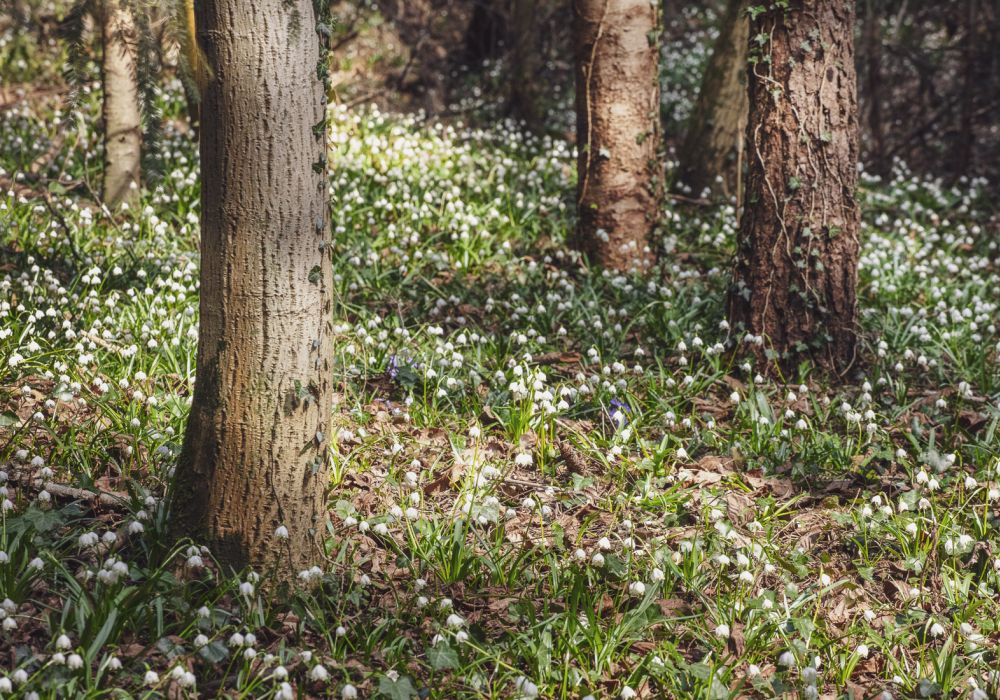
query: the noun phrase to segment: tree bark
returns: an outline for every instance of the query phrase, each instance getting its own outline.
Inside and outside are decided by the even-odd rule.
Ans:
[[[856,313],[859,213],[856,197],[858,138],[856,79],[853,50],[854,0],[792,0],[786,10],[771,6],[751,21],[749,98],[747,199],[739,230],[734,282],[729,295],[729,316],[734,326],[761,339],[751,345],[760,360],[773,360],[786,370],[807,357],[830,371],[843,372],[854,362],[857,336]],[[767,37],[766,43],[758,44],[755,37]]]
[[[548,4],[537,0],[511,0],[510,7],[509,35],[511,48],[508,54],[510,58],[510,77],[511,81],[507,109],[508,113],[525,123],[530,130],[538,130],[542,122],[539,90],[540,72],[542,60],[539,32],[540,14]]]
[[[598,265],[621,272],[649,267],[654,258],[648,239],[657,215],[660,185],[656,160],[659,118],[658,51],[656,6],[647,0],[574,0],[574,42],[576,49],[576,101],[578,172],[577,200],[578,222],[571,243]]]
[[[881,75],[882,43],[880,17],[875,5],[875,0],[866,0],[863,33],[865,48],[865,90],[868,106],[868,125],[870,144],[869,158],[872,171],[883,177],[889,175],[890,169],[885,156],[885,141],[882,112],[882,79]]]
[[[322,54],[311,0],[198,0],[198,37],[211,71],[203,101],[200,148],[202,168],[202,264],[197,382],[176,478],[172,512],[174,531],[204,541],[223,563],[236,569],[248,565],[287,578],[321,558],[320,541],[324,533],[332,384],[331,305],[332,274],[326,189],[324,88],[317,74]],[[288,528],[287,540],[274,536],[279,525]]]
[[[137,37],[131,7],[123,0],[104,0],[101,11],[103,54],[102,67],[103,79],[104,163],[102,198],[107,205],[112,207],[122,202],[136,199],[139,193],[138,185],[141,181],[141,152],[142,130],[136,60]]]
[[[739,171],[748,107],[746,80],[747,71],[748,21],[745,12],[745,0],[728,0],[726,10],[700,89],[698,98],[690,120],[686,137],[679,154],[678,183],[688,186],[696,196],[707,190],[728,194],[736,191],[740,175]],[[723,176],[722,187],[717,187],[716,176]]]

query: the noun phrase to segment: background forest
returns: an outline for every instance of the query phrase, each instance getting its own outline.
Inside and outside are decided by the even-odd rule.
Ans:
[[[387,0],[325,3],[302,0],[5,0],[0,22],[0,697],[37,698],[947,698],[1000,699],[1000,211],[1000,9],[986,0],[691,0]]]

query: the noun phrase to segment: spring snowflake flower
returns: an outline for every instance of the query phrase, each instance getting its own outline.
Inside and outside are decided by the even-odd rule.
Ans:
[[[318,664],[312,668],[309,674],[311,680],[319,682],[326,682],[329,678],[329,674],[326,668],[322,664]]]
[[[289,532],[286,526],[280,524],[275,530],[274,535],[276,539],[283,540],[287,540],[289,536]]]
[[[515,688],[523,699],[537,698],[539,692],[538,686],[526,677],[522,676],[516,679],[515,684]]]
[[[341,696],[342,700],[355,700],[358,696],[358,692],[355,686],[350,684],[346,684],[341,691]]]
[[[634,581],[629,586],[629,593],[634,597],[642,597],[645,593],[645,584],[640,581]]]
[[[148,670],[144,676],[144,684],[151,687],[157,685],[160,679],[157,673],[152,670]]]

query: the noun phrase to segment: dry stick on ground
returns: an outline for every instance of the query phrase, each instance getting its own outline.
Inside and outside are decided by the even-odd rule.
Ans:
[[[99,504],[103,506],[117,508],[126,507],[129,500],[128,494],[98,490],[93,490],[70,486],[52,481],[44,481],[38,478],[29,477],[19,472],[15,472],[9,477],[11,482],[20,483],[25,487],[30,486],[37,489],[46,491],[55,497],[68,500],[85,501]]]

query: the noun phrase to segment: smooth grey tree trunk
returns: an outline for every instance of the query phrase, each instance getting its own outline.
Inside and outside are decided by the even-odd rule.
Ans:
[[[136,199],[139,193],[138,185],[141,181],[141,153],[142,131],[139,94],[136,69],[137,37],[131,8],[123,0],[104,0],[101,9],[101,19],[103,51],[102,67],[103,79],[104,163],[102,197],[106,205],[113,207],[122,202]]]
[[[322,54],[311,0],[198,0],[198,37],[210,69],[201,123],[202,223],[200,326],[196,388],[176,477],[172,515],[175,532],[199,538],[225,565],[275,571],[284,579],[321,559],[320,541],[325,529],[332,382],[331,307],[332,274],[326,189],[324,89],[317,70]],[[287,540],[274,536],[279,525],[288,529]]]

